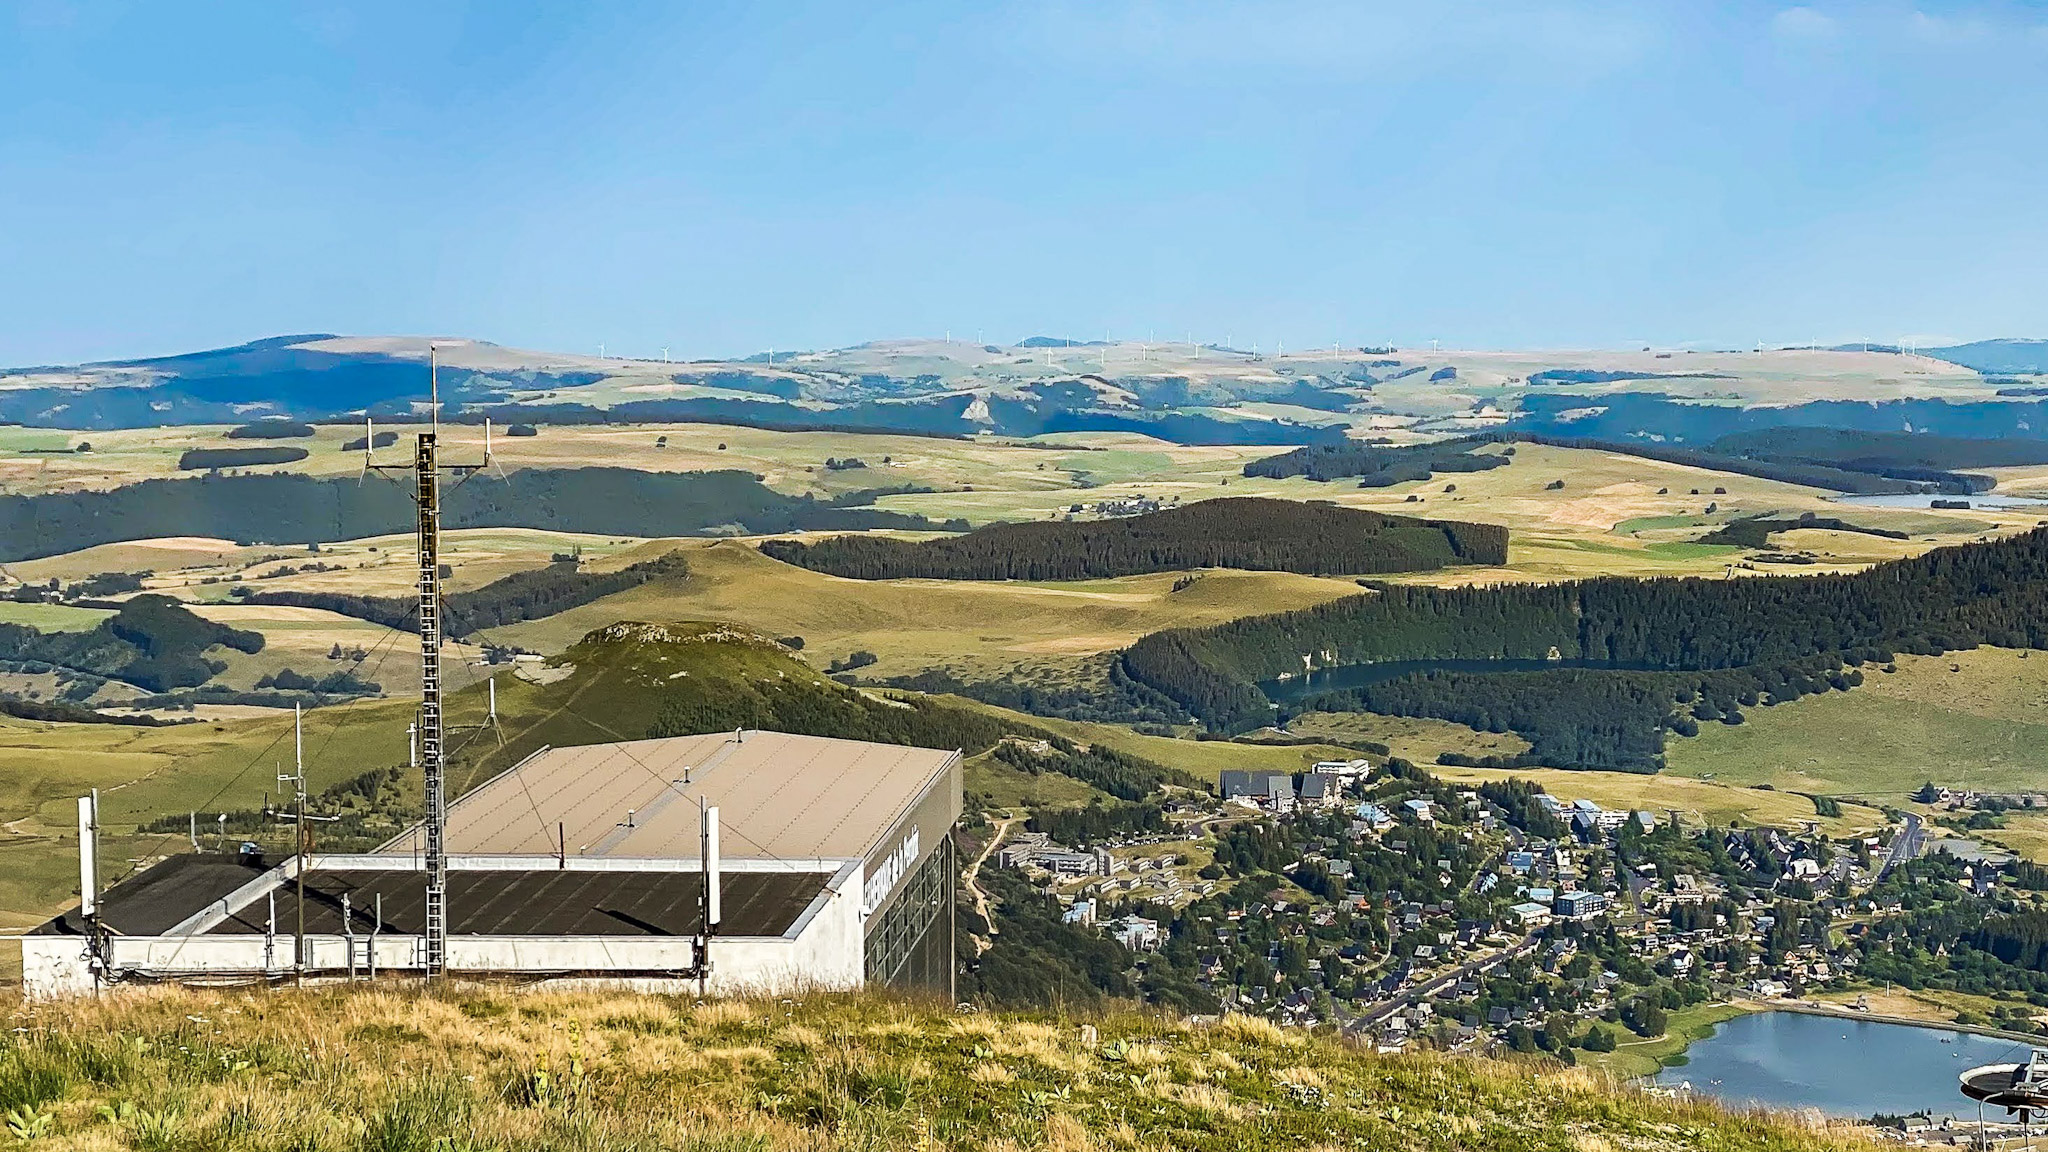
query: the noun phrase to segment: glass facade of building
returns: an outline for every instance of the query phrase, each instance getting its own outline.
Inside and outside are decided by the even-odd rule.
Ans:
[[[896,899],[868,925],[865,942],[865,977],[868,985],[927,992],[954,998],[954,907],[957,878],[953,838],[949,832],[903,881]]]

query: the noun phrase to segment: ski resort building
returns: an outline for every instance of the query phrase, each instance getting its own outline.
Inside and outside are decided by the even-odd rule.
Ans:
[[[961,753],[759,730],[541,750],[448,806],[443,849],[446,861],[445,972],[460,978],[590,979],[682,984],[716,994],[888,985],[952,995],[955,872],[952,836],[962,808]],[[23,937],[24,984],[29,997],[72,995],[128,983],[252,983],[297,978],[329,980],[427,971],[423,828],[414,827],[369,854],[266,858],[256,852],[175,855],[99,893],[93,860],[96,838],[90,813],[81,819],[82,904]]]

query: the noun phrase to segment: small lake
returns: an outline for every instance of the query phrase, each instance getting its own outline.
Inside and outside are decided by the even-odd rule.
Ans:
[[[1966,1033],[1780,1011],[1763,1011],[1741,1016],[1719,1025],[1714,1036],[1690,1045],[1685,1065],[1663,1068],[1654,1081],[1667,1087],[1689,1082],[1694,1093],[1716,1097],[1733,1106],[1759,1105],[1785,1109],[1815,1108],[1835,1116],[1860,1118],[1879,1113],[1905,1114],[1924,1109],[1940,1114],[1975,1116],[1975,1106],[1958,1092],[1958,1076],[1972,1066],[2025,1060],[2026,1045]]]
[[[1573,659],[1470,659],[1395,661],[1335,666],[1284,680],[1262,681],[1259,686],[1269,699],[1282,703],[1288,703],[1322,693],[1370,685],[1412,674],[1436,671],[1467,673],[1497,673],[1542,671],[1569,668],[1646,671],[1659,669],[1608,662]]]
[[[1967,501],[1973,509],[1994,510],[2035,509],[2048,507],[2048,501],[2040,498],[1987,492],[1967,495],[1931,494],[1892,494],[1842,495],[1829,497],[1829,503],[1855,506],[1897,508],[1929,509],[1933,500],[1954,501]]]

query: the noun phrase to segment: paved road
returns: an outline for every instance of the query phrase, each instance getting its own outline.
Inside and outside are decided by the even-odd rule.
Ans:
[[[1481,972],[1487,971],[1531,950],[1537,943],[1536,934],[1531,933],[1518,943],[1502,950],[1470,961],[1456,969],[1396,994],[1391,1000],[1362,1013],[1352,1021],[1352,1027],[1369,1027],[1377,1024],[1396,1011],[1420,999],[1434,995],[1443,988]]]
[[[1894,841],[1878,874],[1878,879],[1882,879],[1892,868],[1911,859],[1918,854],[1923,838],[1921,821],[1917,814],[1909,812],[1903,814],[1904,826]]]

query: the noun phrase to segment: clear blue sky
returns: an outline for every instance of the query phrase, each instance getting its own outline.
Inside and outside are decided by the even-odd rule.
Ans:
[[[1179,335],[1294,344],[1378,341],[1514,347],[2048,335],[2048,12],[2020,5],[1465,4],[958,3],[462,4],[0,0],[0,365],[175,352],[283,332],[448,333],[554,350],[723,355],[906,335]]]

